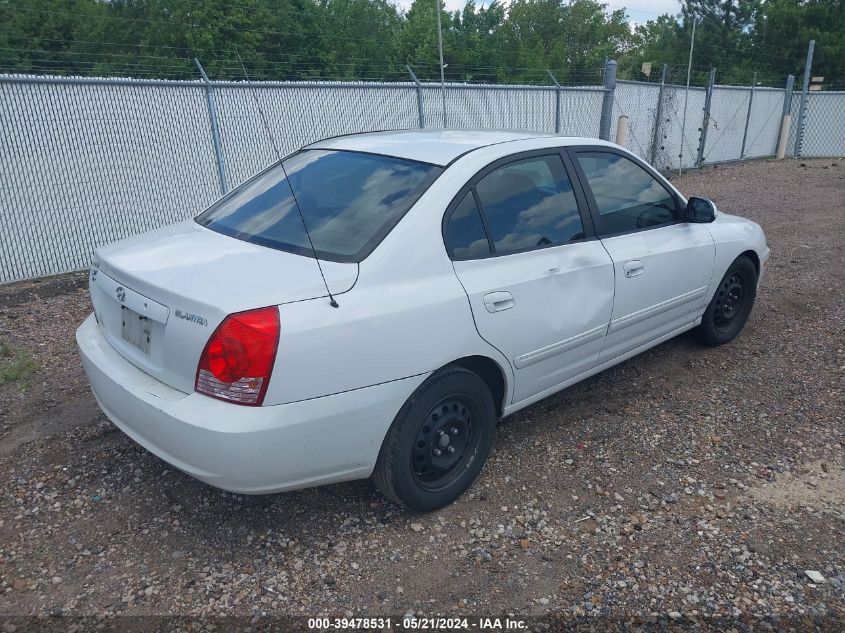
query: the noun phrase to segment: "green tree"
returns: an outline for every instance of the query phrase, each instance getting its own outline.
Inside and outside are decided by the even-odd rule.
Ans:
[[[515,0],[511,5],[503,30],[503,56],[506,64],[516,76],[526,81],[541,81],[545,83],[545,69],[551,69],[560,81],[571,83],[596,82],[600,77],[600,70],[605,59],[616,56],[630,46],[633,38],[622,10],[607,13],[606,6],[592,0],[575,0],[571,2],[560,2],[556,0]]]
[[[816,40],[812,75],[825,77],[825,82],[829,87],[845,89],[845,0],[768,0],[761,4],[756,21],[753,46],[757,59],[768,60],[770,72],[792,73],[800,80],[803,74],[808,42],[812,39]]]
[[[15,72],[177,78],[197,78],[193,57],[199,57],[212,79],[242,79],[238,53],[255,79],[407,79],[404,64],[411,64],[421,79],[439,81],[436,0],[414,0],[407,12],[401,12],[387,0],[29,0],[0,0],[0,72]],[[762,82],[780,86],[789,71],[800,78],[808,39],[817,39],[814,75],[824,75],[830,86],[845,83],[845,0],[683,0],[679,16],[664,15],[632,29],[623,10],[611,11],[597,0],[513,0],[508,6],[497,0],[485,7],[468,0],[462,10],[448,13],[440,3],[447,80],[454,81],[549,83],[546,68],[565,84],[599,83],[603,60],[614,57],[619,63],[619,77],[641,79],[641,62],[652,62],[656,78],[661,63],[671,66],[670,81],[685,77],[693,20],[697,24],[692,83],[703,84],[710,68],[716,66],[718,82],[747,84],[756,70]]]
[[[684,27],[675,16],[663,15],[654,20],[636,26],[633,33],[631,48],[620,63],[619,75],[627,79],[640,80],[647,79],[642,74],[642,63],[647,62],[653,64],[649,79],[656,80],[659,76],[661,64],[673,65],[685,55],[689,48],[689,43],[684,32]]]
[[[685,33],[689,28],[693,19],[697,20],[694,65],[699,71],[704,72],[713,67],[717,67],[720,83],[748,84],[751,80],[755,64],[747,62],[753,59],[752,42],[754,33],[753,28],[756,13],[760,0],[684,0],[681,11]]]
[[[401,69],[401,64],[397,56],[397,47],[402,20],[395,6],[383,0],[321,0],[317,17],[322,27],[318,30],[321,39],[319,57],[326,76],[348,79],[395,79],[408,76]]]
[[[422,79],[432,80],[439,79],[439,62],[437,28],[437,18],[435,0],[414,0],[405,15],[399,36],[398,47],[398,57],[401,62],[412,66],[416,74]],[[450,16],[441,6],[441,21],[445,31],[451,23]],[[447,59],[443,60],[448,63]]]
[[[458,81],[470,81],[493,82],[500,81],[507,73],[500,42],[506,17],[506,11],[504,6],[495,1],[487,7],[477,8],[473,0],[468,0],[463,10],[453,14],[451,26],[443,47],[448,51],[448,74],[450,79]]]

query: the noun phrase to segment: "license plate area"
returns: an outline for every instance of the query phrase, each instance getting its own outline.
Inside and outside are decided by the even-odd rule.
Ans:
[[[152,323],[150,319],[136,312],[125,306],[121,306],[121,335],[122,339],[148,356],[150,352],[152,333]]]

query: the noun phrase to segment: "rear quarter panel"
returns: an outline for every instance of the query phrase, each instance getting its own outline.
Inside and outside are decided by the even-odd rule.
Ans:
[[[476,332],[466,296],[451,270],[431,271],[401,283],[371,277],[367,283],[363,277],[352,291],[337,297],[339,308],[330,307],[327,300],[304,301],[280,306],[281,336],[275,367],[265,402],[269,404],[287,403],[352,390],[431,372],[457,358],[490,351]]]

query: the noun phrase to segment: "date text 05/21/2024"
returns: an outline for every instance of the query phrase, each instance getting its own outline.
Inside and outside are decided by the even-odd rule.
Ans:
[[[518,619],[486,617],[475,619],[459,617],[454,618],[442,617],[406,617],[400,619],[371,617],[372,618],[308,618],[308,628],[314,630],[343,629],[349,630],[362,629],[369,629],[390,630],[394,628],[404,630],[467,630],[471,629],[489,631],[522,630],[527,629],[527,622]]]

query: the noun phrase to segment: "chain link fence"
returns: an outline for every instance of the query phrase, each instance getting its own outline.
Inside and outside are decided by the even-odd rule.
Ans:
[[[616,138],[621,115],[627,117],[625,147],[664,170],[690,168],[704,164],[775,155],[783,114],[792,114],[793,123],[787,148],[796,156],[845,155],[845,92],[791,94],[786,89],[710,85],[706,88],[680,85],[679,76],[664,68],[657,82],[616,81],[608,65],[600,86],[528,85],[450,84],[442,85],[417,82],[239,82],[77,78],[0,75],[0,224],[0,283],[85,269],[96,246],[192,217],[225,192],[277,159],[256,106],[256,98],[265,112],[275,141],[283,155],[319,139],[341,134],[385,129],[436,128],[481,128],[529,130],[573,136]],[[803,102],[804,116],[800,126],[795,123]]]
[[[790,147],[798,156],[811,157],[832,157],[845,155],[845,91],[826,91],[822,92],[810,92],[807,96],[803,123],[797,151],[795,149],[795,138],[799,133],[799,129],[793,129],[792,138],[793,143]],[[800,106],[800,95],[795,95],[791,108],[793,124],[797,122],[797,116]]]

